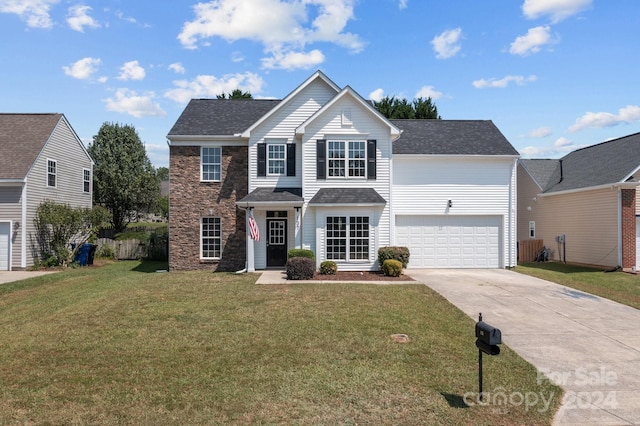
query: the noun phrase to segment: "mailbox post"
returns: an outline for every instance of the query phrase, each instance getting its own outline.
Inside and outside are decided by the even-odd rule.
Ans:
[[[500,352],[501,337],[501,331],[498,329],[482,321],[482,313],[479,313],[479,319],[475,326],[476,346],[479,350],[478,364],[479,368],[479,401],[482,401],[483,391],[483,383],[482,360],[483,352],[489,355],[494,356],[498,355]]]

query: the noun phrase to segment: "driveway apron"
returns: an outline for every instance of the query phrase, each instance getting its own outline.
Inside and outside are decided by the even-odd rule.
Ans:
[[[640,425],[640,310],[553,283],[502,269],[480,270],[406,270],[408,275],[432,288],[476,321],[481,311],[484,321],[501,330],[503,342],[538,369],[539,374],[544,375],[565,390],[562,406],[554,418],[554,425]]]

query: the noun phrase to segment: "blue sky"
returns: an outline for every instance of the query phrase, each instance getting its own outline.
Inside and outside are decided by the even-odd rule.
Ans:
[[[240,88],[259,98],[282,98],[319,68],[341,87],[349,85],[366,98],[377,99],[385,95],[409,98],[432,96],[443,119],[491,119],[525,158],[556,158],[575,149],[640,131],[640,3],[636,0],[436,0],[235,0],[155,2],[146,1],[0,0],[0,112],[63,112],[82,140],[88,143],[106,121],[135,126],[155,167],[168,166],[167,134],[190,98],[215,98],[216,94]]]

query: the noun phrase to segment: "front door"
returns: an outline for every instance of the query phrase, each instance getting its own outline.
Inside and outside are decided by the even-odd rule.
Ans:
[[[267,239],[266,243],[267,249],[267,267],[285,266],[287,258],[287,219],[278,218],[280,219],[267,219]]]

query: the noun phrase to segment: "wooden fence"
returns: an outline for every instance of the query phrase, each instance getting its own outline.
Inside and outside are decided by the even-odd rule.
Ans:
[[[97,242],[97,253],[100,253],[103,245],[108,245],[113,252],[116,259],[123,260],[131,260],[145,258],[153,260],[168,260],[168,244],[166,239],[160,239],[156,241],[143,242],[137,239],[121,240],[114,240],[107,238],[100,238]]]
[[[528,240],[520,240],[518,243],[518,260],[521,262],[534,262],[536,259],[536,257],[543,247],[543,239],[530,239]]]

